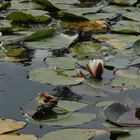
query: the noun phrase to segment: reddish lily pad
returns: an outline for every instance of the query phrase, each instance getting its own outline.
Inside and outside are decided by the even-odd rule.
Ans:
[[[104,111],[106,118],[107,116],[107,120],[116,124],[120,126],[140,126],[140,120],[136,118],[136,110],[134,109],[132,109],[125,105],[120,103],[115,103],[111,105]]]

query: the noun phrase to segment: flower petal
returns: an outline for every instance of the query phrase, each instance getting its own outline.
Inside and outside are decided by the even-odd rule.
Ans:
[[[100,61],[96,69],[95,74],[96,79],[97,78],[101,78],[104,70],[104,67]]]

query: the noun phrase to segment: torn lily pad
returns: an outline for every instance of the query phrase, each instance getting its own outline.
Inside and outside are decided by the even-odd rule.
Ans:
[[[84,79],[85,78],[72,77],[66,76],[68,75],[64,73],[66,72],[60,71],[56,71],[50,70],[46,68],[43,67],[41,68],[34,69],[29,71],[28,76],[29,74],[29,79],[32,80],[37,81],[44,84],[60,85],[66,85],[64,86],[71,85],[76,85],[81,83]]]

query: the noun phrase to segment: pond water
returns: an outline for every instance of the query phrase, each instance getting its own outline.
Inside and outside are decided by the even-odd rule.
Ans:
[[[110,0],[112,1],[102,0],[97,1],[91,0],[83,1],[75,0],[69,1],[63,0],[59,1],[43,0],[26,1],[22,0],[14,0],[8,1],[4,0],[0,2],[0,42],[3,42],[0,48],[0,118],[7,118],[26,122],[28,124],[22,129],[17,131],[17,133],[32,134],[42,139],[45,134],[50,134],[56,130],[76,129],[80,128],[87,129],[93,129],[106,130],[103,136],[94,130],[96,134],[92,134],[92,139],[97,140],[125,140],[125,138],[139,140],[139,123],[140,79],[140,35],[140,22],[139,18],[140,10],[140,4],[138,0],[124,1]],[[35,113],[37,110],[37,105],[36,96],[44,91],[59,98],[58,106],[51,119],[37,120],[33,120],[28,113]],[[129,113],[131,118],[137,118],[131,123],[128,118],[122,114]],[[90,64],[94,67],[90,68],[89,60],[95,60],[96,64]],[[124,122],[119,120],[120,115],[124,117]],[[84,140],[91,139],[87,134]],[[76,135],[76,132],[72,132],[72,135]],[[127,137],[120,137],[125,134]],[[48,135],[48,139],[52,137]],[[137,129],[134,127],[138,125]],[[63,137],[64,134],[59,135]]]

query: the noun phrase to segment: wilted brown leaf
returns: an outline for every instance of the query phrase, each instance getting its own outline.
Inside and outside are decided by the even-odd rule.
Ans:
[[[69,22],[65,24],[65,26],[71,29],[79,30],[88,31],[106,31],[108,28],[108,24],[103,20],[98,20],[96,21],[85,21],[73,22]]]

